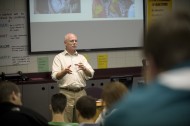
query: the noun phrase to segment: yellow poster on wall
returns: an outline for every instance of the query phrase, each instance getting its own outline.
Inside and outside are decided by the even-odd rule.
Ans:
[[[100,69],[103,68],[107,68],[108,62],[108,55],[106,54],[99,54],[97,57],[98,65],[99,70]]]
[[[172,11],[172,0],[147,0],[147,26],[150,26],[151,23],[155,21],[154,20],[158,19],[159,18],[165,14]]]

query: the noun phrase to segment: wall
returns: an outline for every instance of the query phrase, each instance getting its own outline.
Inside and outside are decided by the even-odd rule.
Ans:
[[[108,56],[108,68],[130,67],[137,66],[142,66],[142,62],[141,61],[143,57],[142,58],[141,50],[124,50],[120,51],[107,51],[91,52],[81,53],[89,56],[89,62],[95,70],[96,68],[97,70],[97,56],[100,54],[107,54]],[[41,57],[48,57],[49,67],[49,71],[51,71],[51,67],[53,59],[55,55],[56,54],[45,54],[41,55],[29,55],[30,61],[28,64],[24,65],[14,65],[10,66],[6,65],[4,66],[0,66],[0,73],[4,72],[5,73],[18,73],[16,72],[21,71],[24,73],[34,73],[39,72],[38,69],[37,59]],[[24,0],[0,0],[0,10],[10,10],[14,9],[21,10],[26,10],[26,1]],[[177,9],[182,8],[190,8],[190,1],[188,0],[173,0],[173,8]]]
[[[107,54],[108,56],[108,68],[127,67],[137,66],[141,66],[142,65],[141,61],[142,57],[141,52],[140,50],[124,50],[120,51],[108,51],[90,52],[86,52],[81,54],[88,55],[89,62],[95,70],[96,68],[97,70],[97,56],[100,54]],[[12,65],[0,66],[0,73],[4,72],[5,73],[9,74],[10,73],[18,73],[16,72],[21,71],[24,73],[34,73],[39,72],[38,69],[37,59],[41,57],[48,57],[49,67],[49,71],[51,71],[52,62],[55,55],[56,54],[44,54],[42,55],[29,55],[29,63],[25,65]],[[11,9],[18,10],[26,10],[26,1],[24,0],[0,0],[0,10],[13,10]],[[64,44],[63,47],[64,49]],[[27,41],[26,42],[27,44]]]

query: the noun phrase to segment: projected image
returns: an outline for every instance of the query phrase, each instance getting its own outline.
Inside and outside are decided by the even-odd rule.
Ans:
[[[29,18],[27,23],[29,27],[28,37],[30,45],[30,53],[44,53],[57,52],[63,50],[64,43],[63,42],[63,35],[72,32],[78,34],[80,37],[80,44],[77,48],[78,51],[106,50],[121,49],[136,48],[142,47],[141,39],[142,37],[142,31],[144,31],[144,4],[145,0],[27,0],[27,14]]]
[[[34,3],[34,14],[52,14],[69,13],[80,13],[81,11],[81,0],[35,0]]]
[[[109,18],[126,17],[134,17],[135,15],[134,0],[93,0],[92,7],[92,12],[93,18]]]

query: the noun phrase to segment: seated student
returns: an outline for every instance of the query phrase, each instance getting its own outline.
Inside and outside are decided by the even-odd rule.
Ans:
[[[34,111],[29,109],[22,106],[21,95],[20,89],[19,88],[15,83],[8,81],[1,81],[0,84],[0,125],[4,125],[27,126],[48,126],[48,121],[43,117],[41,115]]]
[[[96,123],[101,124],[99,125],[103,125],[104,121],[105,118],[113,112],[116,108],[114,108],[111,112],[111,110],[108,112],[109,109],[111,109],[111,107],[123,97],[128,91],[127,87],[122,83],[120,82],[112,82],[105,84],[103,88],[102,97],[102,99],[105,104],[105,106],[103,110],[99,115],[95,122]]]
[[[132,91],[127,97],[123,98],[121,102],[117,104],[118,109],[112,114],[108,117],[105,120],[104,126],[169,126],[190,126],[190,16],[189,9],[185,11],[173,12],[164,16],[157,21],[153,22],[150,26],[146,32],[145,36],[142,41],[144,41],[144,46],[143,51],[146,58],[149,64],[149,76],[149,81],[147,84],[146,88],[142,88]]]
[[[76,110],[78,122],[83,125],[84,124],[94,124],[94,120],[93,117],[95,116],[96,112],[96,101],[93,97],[89,96],[83,96],[79,98],[76,103]]]
[[[61,93],[57,93],[57,94],[52,95],[51,100],[50,109],[52,113],[52,121],[47,123],[50,125],[53,126],[78,126],[78,123],[68,123],[64,122],[64,114],[63,114],[67,103],[67,99],[65,95]]]

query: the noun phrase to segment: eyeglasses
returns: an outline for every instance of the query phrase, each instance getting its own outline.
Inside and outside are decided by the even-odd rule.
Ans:
[[[79,42],[76,40],[69,40],[69,42]]]

